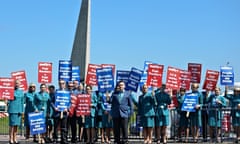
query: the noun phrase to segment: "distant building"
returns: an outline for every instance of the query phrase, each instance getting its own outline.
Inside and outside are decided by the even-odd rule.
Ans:
[[[75,66],[79,66],[80,68],[80,77],[83,81],[85,79],[86,75],[87,67],[89,63],[90,59],[90,2],[92,1],[88,0],[82,0],[80,12],[78,19],[77,28],[76,27],[75,37],[74,41],[71,55],[72,65]]]

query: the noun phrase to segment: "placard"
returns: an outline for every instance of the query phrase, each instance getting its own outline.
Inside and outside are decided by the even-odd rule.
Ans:
[[[163,65],[155,64],[149,64],[148,66],[147,81],[147,86],[156,87],[161,87],[162,83],[162,76],[164,67]]]
[[[193,63],[188,63],[188,70],[191,74],[191,82],[194,83],[200,83],[201,81],[201,75],[202,65],[201,64]]]
[[[68,109],[68,108],[70,105],[70,91],[62,90],[57,90],[56,92],[55,101],[55,105],[58,109],[60,111],[64,111],[64,109]]]
[[[64,80],[66,82],[71,81],[72,77],[71,79],[72,75],[72,61],[70,60],[59,60],[59,67],[58,80]]]
[[[111,67],[107,67],[105,68],[100,68],[96,69],[97,76],[98,86],[98,91],[101,92],[111,91],[114,90],[114,80],[113,76],[112,69]]]
[[[84,116],[90,115],[91,111],[91,96],[88,94],[79,94],[78,97],[78,103],[77,107],[76,114],[78,117],[81,116],[85,115]]]
[[[14,88],[15,82],[13,78],[0,78],[0,100],[13,100],[14,98]]]
[[[26,74],[24,70],[20,71],[14,72],[11,73],[11,77],[15,80],[19,80],[21,84],[20,84],[19,88],[23,90],[23,91],[27,91],[28,90],[28,86],[26,76]]]
[[[218,71],[208,70],[207,69],[206,74],[205,80],[204,82],[203,89],[210,91],[216,90],[215,89],[218,81],[219,73]]]
[[[46,118],[44,118],[44,114],[43,112],[39,112],[37,113],[30,113],[28,114],[28,118],[30,126],[30,131],[31,135],[41,134],[46,132]]]
[[[195,107],[198,103],[198,94],[196,93],[186,93],[184,99],[181,110],[183,111],[194,112],[196,111]]]
[[[190,89],[191,77],[191,73],[188,71],[184,70],[180,70],[180,88],[184,88],[185,90],[189,90]]]
[[[139,83],[140,82],[143,71],[133,67],[130,72],[127,84],[126,85],[126,89],[129,90],[136,92],[137,92]]]
[[[180,88],[180,69],[172,67],[169,66],[167,72],[166,83],[166,87],[170,89],[177,90]]]
[[[80,82],[80,67],[78,66],[72,66],[72,81],[76,81]]]
[[[97,86],[98,85],[97,80],[96,70],[97,68],[101,68],[101,65],[93,64],[88,64],[88,69],[86,79],[86,84],[88,85]]]
[[[233,67],[227,66],[221,66],[220,71],[220,81],[221,85],[233,86],[234,84],[234,74]]]
[[[52,63],[48,62],[39,62],[38,65],[38,83],[52,83]]]
[[[127,84],[130,72],[131,71],[123,70],[117,70],[116,82],[119,83],[117,82],[122,81],[126,84],[125,85]]]

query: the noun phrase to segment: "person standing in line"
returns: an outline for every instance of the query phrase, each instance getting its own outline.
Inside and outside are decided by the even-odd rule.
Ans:
[[[15,80],[14,98],[13,100],[8,100],[8,105],[9,123],[9,143],[12,144],[19,144],[18,140],[17,142],[17,136],[16,138],[18,126],[22,125],[21,124],[21,117],[23,113],[24,105],[24,93],[20,88],[20,84],[22,83],[18,80]]]
[[[102,99],[104,94],[102,92],[96,91],[97,99],[98,99],[97,102],[97,108],[96,119],[97,129],[96,136],[98,136],[98,132],[100,131],[101,138],[101,142],[104,143],[105,141],[104,136],[103,121],[103,116],[104,110],[103,99]]]
[[[49,94],[47,92],[47,88],[46,84],[41,84],[40,86],[40,90],[39,92],[35,94],[34,101],[34,103],[36,107],[38,112],[43,112],[45,119],[47,118],[47,115],[49,115],[50,107],[51,106],[47,104],[50,104],[48,103],[50,100]],[[39,138],[38,143],[41,144],[39,143],[44,144],[45,142],[45,136],[46,136],[45,134],[41,134]],[[46,119],[45,122],[46,124]]]
[[[186,111],[182,111],[181,109],[185,98],[185,94],[186,90],[184,88],[180,88],[180,90],[178,94],[177,93],[178,106],[177,111],[180,116],[179,122],[178,135],[178,142],[182,142],[182,138],[181,134],[183,130],[185,133],[185,138],[184,142],[188,143],[186,142],[188,142],[189,132],[190,125],[190,121],[189,117],[186,116],[187,112]]]
[[[47,140],[46,142],[51,143],[53,142],[53,137],[54,121],[53,116],[54,110],[51,105],[52,100],[55,98],[55,87],[54,85],[50,85],[49,87],[48,85],[49,98],[50,98],[48,102],[49,108],[49,114],[47,116]]]
[[[140,116],[141,126],[143,126],[144,144],[151,144],[152,142],[152,138],[154,123],[155,110],[154,109],[156,105],[156,102],[153,93],[148,92],[148,87],[145,83],[142,87],[142,95],[139,96],[138,105],[138,113]]]
[[[71,128],[71,135],[72,133],[71,139],[71,143],[76,143],[77,141],[77,123],[76,108],[71,115],[69,113],[69,121]],[[71,91],[71,105],[76,105],[77,99],[78,94],[80,94],[78,90],[79,82],[76,80],[72,81],[74,82],[68,83],[69,90]]]
[[[207,98],[207,102],[209,105],[209,119],[208,123],[210,127],[209,131],[210,133],[211,142],[215,142],[219,143],[221,142],[220,139],[221,127],[222,113],[221,108],[226,106],[226,101],[224,97],[220,95],[220,91],[221,91],[219,87],[216,87],[215,89],[215,93],[211,95]],[[216,138],[216,141],[213,139]],[[215,129],[216,128],[218,129]]]
[[[87,138],[86,133],[86,129],[84,128],[85,126],[85,116],[81,116],[77,118],[78,124],[79,125],[78,130],[79,134],[78,132],[79,139],[79,142],[83,142],[84,140],[86,143]],[[83,94],[85,93],[83,83],[79,83],[79,84],[80,85],[76,86],[76,90],[78,93],[79,94]]]
[[[27,92],[24,94],[25,104],[24,122],[24,123],[26,130],[26,141],[29,141],[30,135],[30,124],[28,118],[28,114],[34,112],[38,111],[37,110],[37,109],[34,103],[34,99],[36,92],[36,85],[32,83],[31,82],[28,88],[28,92]],[[37,142],[36,137],[34,134],[33,138],[33,142]]]
[[[67,124],[68,110],[67,108],[63,110],[63,112],[60,111],[55,105],[57,91],[67,91],[66,82],[63,80],[59,80],[59,89],[56,90],[55,97],[52,102],[51,105],[53,107],[54,111],[53,118],[54,116],[54,133],[53,138],[54,136],[54,141],[58,142],[57,141],[58,137],[58,127],[60,124],[61,134],[61,144],[66,144],[68,143],[67,138]]]
[[[209,91],[202,91],[203,100],[203,104],[201,113],[202,127],[202,132],[203,142],[207,142],[207,137],[208,135],[207,131],[208,133],[208,109],[207,98],[209,95]]]
[[[171,103],[171,98],[169,94],[165,92],[166,86],[167,85],[163,84],[162,85],[160,89],[160,93],[159,90],[155,95],[156,100],[157,104],[156,113],[156,124],[157,140],[157,144],[160,144],[160,135],[163,142],[165,144],[167,143],[167,137],[166,133],[167,129],[166,129],[169,124],[169,112],[168,105],[172,104]]]
[[[110,133],[112,129],[113,125],[112,120],[110,113],[111,108],[110,99],[111,101],[111,96],[109,92],[106,92],[106,97],[103,96],[103,106],[104,104],[103,108],[104,106],[103,112],[104,110],[102,118],[103,120],[103,129],[105,129],[105,134],[106,132],[105,139],[106,143],[109,144],[111,143],[110,137]],[[116,88],[115,90],[117,90]]]
[[[191,132],[193,136],[193,142],[196,143],[198,142],[199,133],[199,129],[202,125],[201,118],[201,112],[200,108],[202,107],[203,102],[203,98],[202,94],[198,91],[199,85],[200,84],[195,83],[194,82],[191,86],[192,93],[197,95],[198,102],[195,106],[196,111],[194,112],[190,112],[189,118],[190,116],[190,122]]]
[[[226,85],[225,90],[225,99],[226,97],[229,101],[231,106],[231,110],[232,124],[233,127],[237,137],[236,138],[235,143],[239,143],[240,141],[240,87],[236,87],[235,85],[234,89],[234,93],[232,94],[228,94],[228,88]]]
[[[119,92],[115,92],[112,94],[111,103],[111,115],[113,119],[114,138],[114,143],[119,144],[120,144],[120,129],[122,130],[123,142],[125,144],[129,143],[128,142],[128,124],[129,118],[132,114],[133,112],[133,108],[132,95],[129,91],[125,91],[125,84],[123,81],[119,81],[118,84],[118,85],[120,88]]]
[[[92,86],[88,85],[86,87],[86,94],[89,94],[91,98],[90,113],[90,115],[85,117],[86,123],[85,121],[85,126],[87,134],[87,144],[92,144],[94,143],[95,133],[95,125],[96,127],[95,122],[96,111],[97,101],[97,97],[95,93],[95,92],[92,91]]]

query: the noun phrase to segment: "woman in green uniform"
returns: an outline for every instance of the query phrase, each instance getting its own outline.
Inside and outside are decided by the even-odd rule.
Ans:
[[[140,116],[141,120],[141,125],[143,126],[144,144],[151,144],[152,142],[152,136],[154,124],[154,119],[155,113],[154,109],[156,105],[156,102],[154,97],[152,93],[150,92],[148,92],[148,88],[147,85],[144,84],[142,87],[142,95],[139,96],[138,107],[138,113]]]
[[[13,100],[9,100],[8,103],[9,122],[9,143],[11,144],[16,143],[14,144],[18,144],[18,142],[16,138],[17,133],[17,129],[21,124],[21,117],[23,113],[24,101],[24,93],[19,87],[21,83],[19,80],[16,80],[15,83],[14,98]]]

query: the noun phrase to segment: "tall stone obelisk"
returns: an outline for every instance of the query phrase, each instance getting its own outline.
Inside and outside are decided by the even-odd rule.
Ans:
[[[90,60],[90,0],[82,0],[80,12],[78,19],[77,28],[76,27],[75,37],[73,45],[73,47],[71,55],[72,65],[75,66],[79,66],[80,68],[80,77],[81,79],[85,79],[88,65]]]

